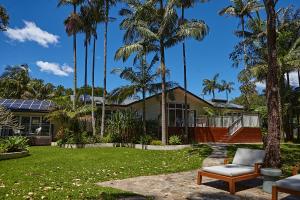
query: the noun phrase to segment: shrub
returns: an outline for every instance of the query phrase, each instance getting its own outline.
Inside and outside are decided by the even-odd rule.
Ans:
[[[147,145],[149,145],[152,139],[151,136],[147,135],[142,135],[140,138],[140,144]]]
[[[102,142],[105,143],[112,143],[113,141],[111,135],[112,134],[108,134],[102,138]]]
[[[150,144],[153,145],[162,145],[162,142],[159,140],[152,140]]]
[[[181,138],[179,136],[175,135],[174,135],[170,137],[169,140],[169,144],[172,145],[178,145],[182,144]]]
[[[1,143],[0,151],[2,151],[2,153],[7,152],[15,152],[28,151],[28,147],[29,147],[28,143],[28,139],[26,137],[20,136],[10,136],[12,137],[5,138]]]
[[[142,125],[141,120],[137,113],[137,112],[129,110],[125,110],[121,111],[117,111],[113,113],[112,113],[111,117],[107,122],[107,130],[110,135],[112,139],[112,142],[127,143],[131,143],[135,141],[138,137],[142,130]]]

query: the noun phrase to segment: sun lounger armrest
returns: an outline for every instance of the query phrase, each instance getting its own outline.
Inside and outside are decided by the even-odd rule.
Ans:
[[[255,166],[255,173],[261,174],[260,173],[260,168],[262,167],[263,163],[255,163],[254,168]]]
[[[297,175],[300,169],[300,165],[296,166],[294,166],[292,170],[292,175]]]
[[[230,159],[226,158],[224,160],[224,165],[225,165],[229,164],[229,160]]]

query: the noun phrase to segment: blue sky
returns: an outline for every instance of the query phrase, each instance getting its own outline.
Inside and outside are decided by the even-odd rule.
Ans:
[[[30,67],[30,73],[32,77],[43,79],[56,85],[63,85],[67,87],[72,87],[73,79],[72,70],[73,62],[72,39],[66,35],[63,22],[71,11],[71,7],[57,8],[57,0],[1,0],[1,4],[7,8],[10,16],[10,31],[6,33],[0,33],[0,73],[2,73],[6,65],[11,65],[27,63]],[[209,35],[201,42],[197,42],[189,39],[186,44],[187,48],[188,85],[188,89],[197,95],[201,95],[202,85],[202,80],[206,78],[211,78],[214,74],[219,73],[221,79],[235,82],[235,89],[230,96],[232,98],[240,94],[238,87],[237,75],[240,69],[233,68],[230,60],[229,55],[238,40],[233,34],[238,25],[238,21],[232,18],[219,16],[217,12],[231,2],[228,0],[211,0],[211,2],[203,4],[199,4],[194,8],[187,11],[187,18],[192,18],[203,19],[208,25],[210,29]],[[123,32],[119,30],[119,25],[121,18],[117,15],[122,5],[119,5],[111,9],[111,16],[118,19],[109,25],[108,50],[108,77],[107,82],[109,91],[121,85],[128,84],[117,76],[109,73],[113,67],[118,67],[131,66],[131,62],[124,63],[113,59],[115,52],[122,44]],[[171,71],[170,79],[183,86],[183,74],[181,44],[170,49],[166,50],[166,63]],[[103,25],[100,25],[98,29],[96,72],[95,78],[97,86],[103,86]],[[78,84],[82,86],[84,81],[83,76],[84,57],[83,36],[79,34],[77,43],[78,45]],[[280,0],[278,6],[285,6],[292,4],[299,8],[300,0]],[[89,51],[89,82],[91,79],[91,48]],[[225,94],[217,94],[217,98],[225,98]],[[211,98],[206,95],[205,99]]]

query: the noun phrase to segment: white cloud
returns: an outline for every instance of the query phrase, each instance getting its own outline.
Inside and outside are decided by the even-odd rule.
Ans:
[[[265,89],[266,87],[266,83],[264,82],[257,82],[255,83],[257,88],[261,89]]]
[[[298,72],[296,71],[291,72],[289,73],[290,85],[293,86],[298,87],[299,86],[298,79]]]
[[[3,32],[12,40],[15,40],[21,42],[29,41],[33,41],[36,42],[42,46],[47,48],[49,44],[57,44],[59,40],[59,36],[55,35],[43,30],[37,26],[34,22],[24,21],[25,25],[25,27],[21,28],[7,28],[7,32]]]
[[[57,63],[53,63],[42,61],[37,61],[36,64],[40,69],[41,72],[46,72],[59,76],[70,76],[68,75],[74,72],[73,68],[69,66],[66,64],[60,65]]]

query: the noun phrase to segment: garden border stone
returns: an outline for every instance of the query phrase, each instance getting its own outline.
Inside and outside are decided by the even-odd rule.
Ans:
[[[192,145],[191,144],[187,145],[148,145],[124,143],[96,143],[94,144],[65,144],[61,147],[66,148],[95,148],[114,147],[126,147],[138,149],[149,150],[180,150],[188,147],[192,147]],[[52,141],[51,146],[57,146],[57,143]]]
[[[29,156],[29,151],[20,151],[22,152],[17,152],[1,153],[0,156],[0,160],[4,160],[11,159],[21,158],[24,157]]]

